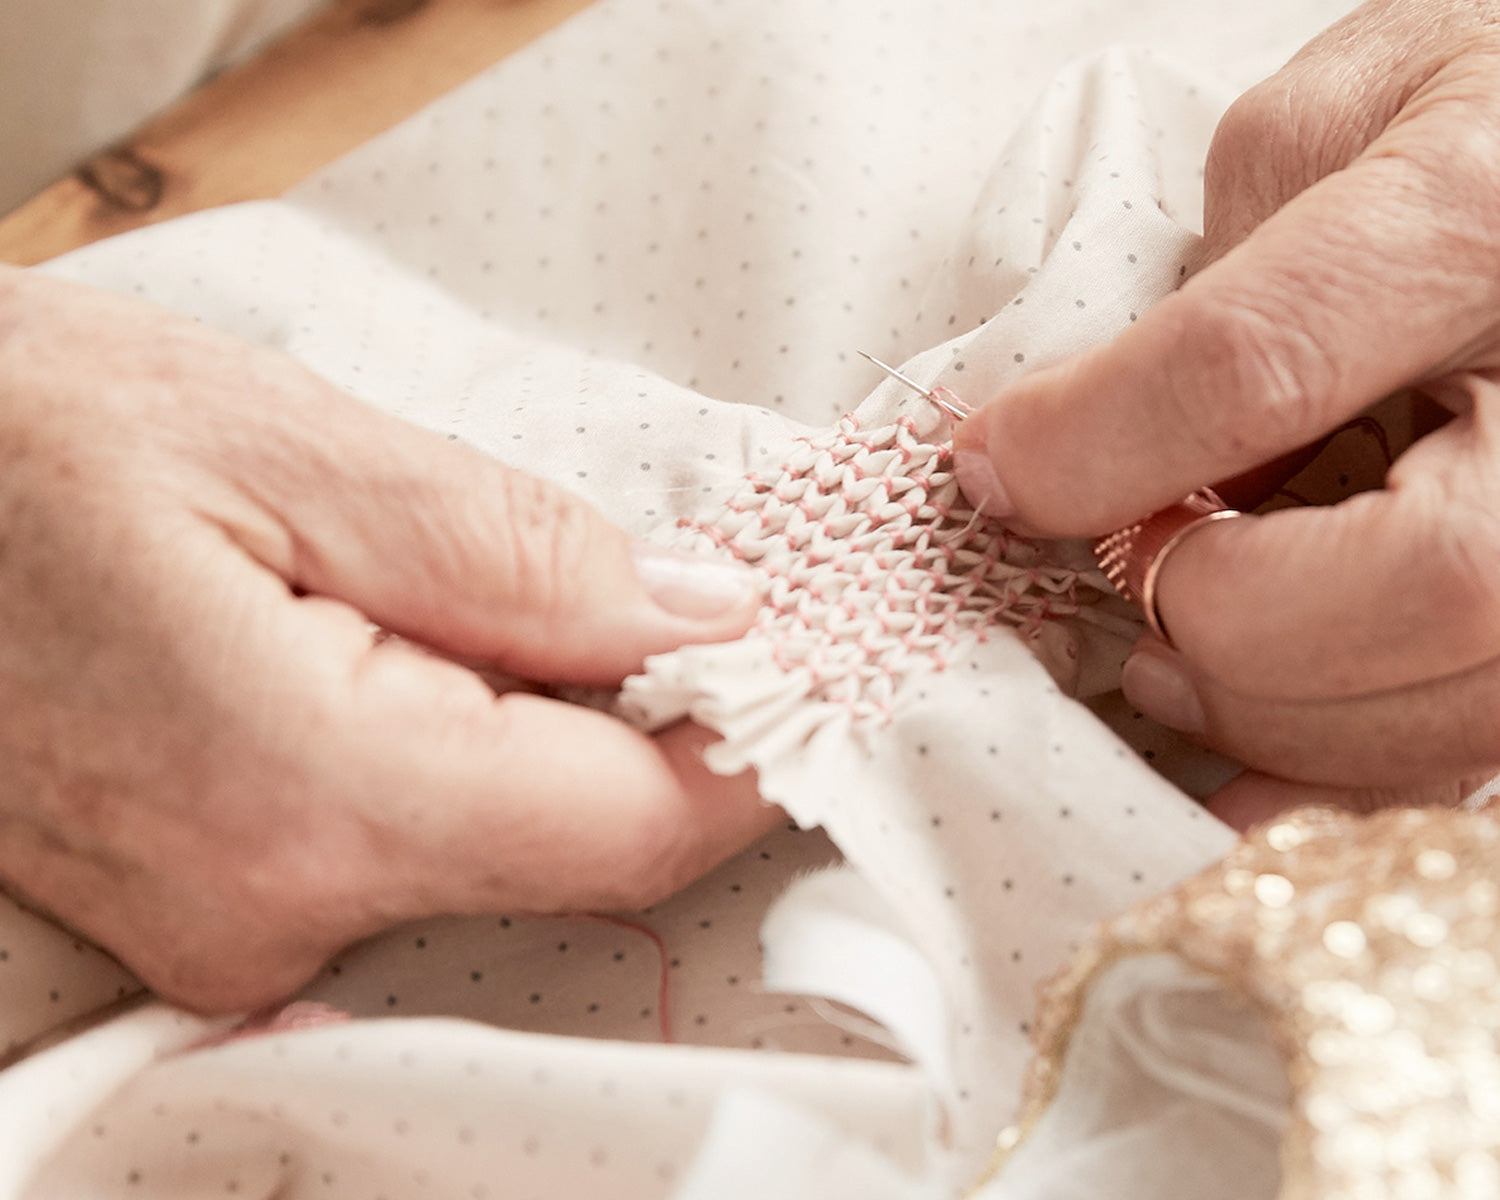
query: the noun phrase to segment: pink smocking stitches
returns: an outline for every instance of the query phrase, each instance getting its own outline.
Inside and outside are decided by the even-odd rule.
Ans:
[[[950,446],[923,441],[910,419],[865,430],[848,415],[827,433],[799,439],[779,476],[751,474],[713,520],[681,522],[707,544],[732,553],[765,574],[767,602],[757,626],[779,668],[803,676],[809,698],[848,707],[856,717],[889,718],[897,689],[913,673],[945,670],[957,640],[1003,622],[1034,638],[1045,621],[1077,612],[1078,572],[1042,563],[1035,547],[975,513],[961,495],[952,468]]]

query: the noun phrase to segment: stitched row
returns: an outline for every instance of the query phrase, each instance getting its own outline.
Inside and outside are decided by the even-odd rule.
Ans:
[[[681,526],[764,573],[767,601],[757,627],[781,670],[805,675],[809,698],[845,706],[858,718],[887,716],[903,682],[914,673],[945,669],[956,641],[1003,623],[1034,639],[1043,622],[1076,613],[1080,601],[1078,572],[1042,562],[1037,547],[977,515],[958,491],[949,445],[924,442],[909,419],[864,431],[851,415],[825,434],[801,438],[779,476],[750,475],[713,521],[680,521]]]

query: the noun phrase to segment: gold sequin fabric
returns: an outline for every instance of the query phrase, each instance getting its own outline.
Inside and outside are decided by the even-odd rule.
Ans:
[[[858,718],[887,718],[902,682],[915,673],[945,669],[960,640],[1003,622],[1034,638],[1048,620],[1077,613],[1081,591],[1090,600],[1098,595],[1073,570],[1046,563],[1035,546],[977,515],[958,490],[950,444],[925,440],[909,417],[863,429],[857,416],[847,415],[827,432],[803,438],[781,472],[771,476],[750,475],[720,513],[705,521],[683,521],[694,538],[735,555],[767,576],[767,603],[758,627],[780,671],[805,681],[807,698],[846,707]]]
[[[1044,994],[1021,1131],[1033,1126],[1057,1091],[1068,1043],[1093,980],[1122,956],[1165,951],[1224,982],[1263,1010],[1287,1067],[1293,1111],[1282,1149],[1282,1200],[1494,1200],[1500,1193],[1500,821],[1487,813],[1422,808],[1358,816],[1321,810],[1298,811],[1254,831],[1220,864],[1110,923]],[[1001,1144],[1014,1144],[1021,1132],[1009,1131]]]

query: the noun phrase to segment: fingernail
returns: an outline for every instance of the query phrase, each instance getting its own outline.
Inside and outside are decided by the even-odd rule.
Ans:
[[[1013,515],[1015,510],[1003,486],[987,453],[980,449],[965,448],[956,450],[954,456],[954,470],[964,495],[977,511],[992,518],[1004,519]]]
[[[1161,656],[1151,653],[1135,653],[1124,665],[1121,684],[1126,699],[1139,710],[1165,726],[1189,734],[1203,733],[1206,725],[1205,714],[1200,700],[1188,676]]]
[[[748,604],[758,592],[758,582],[754,573],[738,562],[692,555],[648,544],[639,544],[632,550],[637,573],[648,595],[663,609],[677,616],[693,619],[717,618]]]

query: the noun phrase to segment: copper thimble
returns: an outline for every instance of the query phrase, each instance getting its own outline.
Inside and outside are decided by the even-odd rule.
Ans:
[[[1201,487],[1181,501],[1151,514],[1139,521],[1117,530],[1093,543],[1093,550],[1108,580],[1126,600],[1141,607],[1151,630],[1171,645],[1171,639],[1164,626],[1156,601],[1156,588],[1161,571],[1170,554],[1193,532],[1214,521],[1244,515],[1230,507],[1211,489]]]

